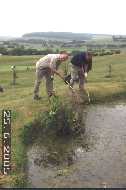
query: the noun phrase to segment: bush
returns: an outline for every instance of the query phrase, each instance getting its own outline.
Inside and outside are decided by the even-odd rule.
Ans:
[[[21,134],[22,142],[27,145],[33,143],[36,139],[38,137],[46,134],[47,136],[50,132],[52,133],[59,136],[60,134],[61,136],[68,135],[75,135],[81,132],[81,122],[76,116],[76,112],[73,111],[73,108],[66,105],[63,105],[62,103],[57,96],[53,97],[52,97],[50,101],[50,110],[45,112],[40,113],[34,121],[25,125],[23,130]]]

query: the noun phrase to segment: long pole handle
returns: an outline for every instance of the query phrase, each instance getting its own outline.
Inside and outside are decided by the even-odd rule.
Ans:
[[[86,90],[88,98],[89,104],[91,102],[90,97],[88,90]]]
[[[67,82],[69,81],[65,81],[73,91],[74,91],[73,87]]]

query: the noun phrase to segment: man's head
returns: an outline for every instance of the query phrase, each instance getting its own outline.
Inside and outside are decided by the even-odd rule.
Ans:
[[[56,67],[58,70],[59,65],[63,62],[67,60],[69,57],[67,53],[65,52],[61,53],[60,54],[60,55],[57,61],[56,62]]]
[[[62,63],[62,61],[66,61],[69,57],[68,53],[65,51],[61,51],[60,54],[60,59],[59,59]]]

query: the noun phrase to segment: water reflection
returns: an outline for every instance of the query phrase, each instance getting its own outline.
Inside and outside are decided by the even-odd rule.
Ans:
[[[86,116],[86,112],[82,106],[80,106],[75,109],[74,108],[75,116],[75,123],[76,128],[74,128],[74,135],[72,136],[68,135],[64,136],[58,136],[57,133],[49,134],[44,134],[43,137],[39,137],[39,138],[37,141],[35,149],[38,150],[37,156],[38,157],[34,159],[34,164],[45,167],[58,166],[69,166],[75,163],[80,152],[83,152],[83,149],[87,150],[87,145],[86,147],[87,142],[83,143],[82,142],[83,136],[84,138]],[[41,149],[41,154],[40,152]]]
[[[58,136],[56,133],[45,135],[37,139],[36,143],[28,150],[28,181],[31,182],[31,187],[72,187],[76,188],[93,187],[126,187],[126,148],[126,106],[91,106],[86,108],[80,107],[74,107],[75,115],[75,123],[78,119],[78,126],[80,126],[81,133],[77,132],[77,135],[70,135]]]

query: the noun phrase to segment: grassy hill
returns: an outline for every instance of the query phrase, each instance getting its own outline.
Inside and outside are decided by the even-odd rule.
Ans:
[[[92,35],[91,34],[81,33],[64,32],[63,32],[35,32],[31,33],[28,33],[23,35],[22,37],[25,38],[41,38],[46,39],[50,40],[48,39],[57,40],[88,40],[92,38]]]

